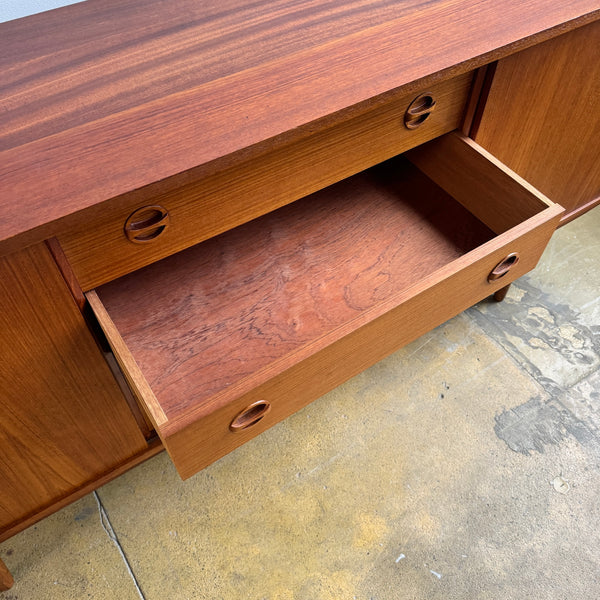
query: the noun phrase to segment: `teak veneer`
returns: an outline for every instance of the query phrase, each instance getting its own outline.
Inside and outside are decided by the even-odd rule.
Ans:
[[[0,537],[2,541],[166,447],[184,479],[385,356],[488,295],[501,298],[511,281],[534,267],[555,227],[597,203],[600,196],[600,113],[598,105],[599,0],[405,0],[305,0],[195,2],[191,0],[90,0],[0,26],[0,340],[2,344],[0,367]],[[10,587],[13,578],[0,559],[0,590]]]
[[[4,529],[10,530],[21,521],[55,503],[76,489],[97,480],[118,465],[126,462],[147,449],[147,444],[82,316],[46,246],[42,243],[0,259],[0,296],[2,303],[0,314],[0,346],[2,350],[2,367],[0,371],[0,479],[0,540]]]
[[[402,323],[398,316],[411,301],[421,308],[418,331],[426,331],[467,307],[473,299],[488,296],[534,266],[562,211],[469,140],[457,134],[449,134],[407,154],[428,172],[433,180],[399,157],[89,293],[88,297],[122,367],[183,477],[189,476],[264,429],[358,372],[350,355],[360,356],[361,370],[416,337],[414,326]],[[241,432],[228,430],[237,415],[253,408],[257,402],[264,402],[273,409]],[[507,276],[489,283],[488,274],[511,251],[522,257]],[[449,299],[443,307],[432,308],[431,289]],[[364,338],[360,352],[355,349],[355,335]],[[393,335],[380,336],[380,327],[389,328]],[[462,168],[481,175],[474,178],[463,174]],[[464,305],[457,287],[471,299]],[[460,204],[474,207],[479,220]],[[455,200],[434,182],[454,192]]]
[[[414,92],[375,107],[364,114],[315,134],[299,142],[281,147],[169,192],[153,196],[147,203],[163,206],[169,212],[170,224],[167,232],[150,245],[132,244],[123,234],[123,223],[141,203],[137,196],[121,203],[118,210],[106,211],[94,218],[94,225],[59,234],[58,239],[81,286],[86,291],[260,216],[443,134],[459,128],[471,86],[472,73],[433,85],[426,90],[436,99],[436,107],[428,120],[416,130],[405,129],[403,122],[405,112],[415,96]]]
[[[0,99],[4,108],[0,152],[0,196],[4,218],[0,223],[0,252],[50,237],[86,220],[85,210],[152,185],[156,194],[179,188],[183,184],[347,120],[381,102],[456,76],[597,19],[600,15],[598,0],[571,0],[565,3],[548,0],[411,0],[407,2],[311,1],[299,10],[292,1],[252,3],[252,18],[248,19],[244,1],[231,0],[214,10],[190,0],[178,0],[167,7],[161,0],[138,0],[132,3],[91,1],[35,16],[1,26],[0,65],[6,85]]]
[[[475,139],[513,169],[567,210],[562,220],[569,220],[600,202],[600,87],[600,21],[529,49],[517,56],[508,57],[498,63],[486,101],[485,112],[475,134]],[[521,144],[515,144],[515,139],[523,140]]]

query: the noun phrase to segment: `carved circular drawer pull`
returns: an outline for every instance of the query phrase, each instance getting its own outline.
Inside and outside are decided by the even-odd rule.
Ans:
[[[271,409],[271,403],[261,400],[251,404],[238,414],[232,422],[229,427],[232,432],[240,432],[258,423]]]
[[[496,266],[490,273],[488,276],[488,282],[491,283],[505,276],[510,270],[519,260],[519,253],[512,253],[507,256],[500,262]]]
[[[430,93],[426,93],[419,96],[412,101],[407,110],[404,117],[404,124],[409,129],[415,129],[422,125],[434,110],[436,105],[436,101]]]
[[[168,211],[161,206],[157,205],[143,207],[137,210],[129,216],[125,223],[124,230],[126,236],[129,241],[136,243],[146,243],[156,240],[168,228],[170,219]]]

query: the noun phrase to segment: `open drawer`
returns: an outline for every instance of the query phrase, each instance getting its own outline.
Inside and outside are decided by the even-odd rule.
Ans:
[[[87,293],[88,299],[140,404],[148,414],[182,477],[186,478],[372,364],[534,268],[563,211],[470,140],[454,132],[221,235]]]

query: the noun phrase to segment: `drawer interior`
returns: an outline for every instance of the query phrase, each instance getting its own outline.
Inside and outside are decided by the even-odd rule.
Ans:
[[[103,286],[96,291],[156,395],[167,415],[186,405],[190,394],[196,403],[206,401],[218,393],[290,353],[345,326],[444,265],[494,237],[493,232],[413,166],[406,158],[399,157],[116,281]],[[197,381],[192,390],[180,385],[181,379]]]
[[[426,287],[465,267],[472,260],[498,249],[497,235],[549,209],[550,204],[540,195],[524,188],[509,174],[492,165],[493,176],[486,176],[488,158],[466,138],[453,134],[412,155],[395,158],[209,240],[100,287],[87,295],[117,353],[142,397],[159,432],[193,419],[201,419],[396,307]],[[474,182],[453,172],[473,160],[481,162]],[[514,211],[504,197],[520,200]]]

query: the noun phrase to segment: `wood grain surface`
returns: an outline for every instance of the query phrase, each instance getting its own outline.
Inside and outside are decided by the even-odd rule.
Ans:
[[[0,374],[0,535],[20,522],[73,494],[75,490],[107,473],[146,449],[147,445],[108,367],[46,246],[42,244],[0,259],[0,296],[2,303],[0,314],[0,346],[2,350],[2,367]]]
[[[493,233],[407,163],[396,160],[345,181],[114,282],[96,289],[99,297],[143,373],[168,419],[187,409],[190,402],[201,403],[284,356],[328,334],[419,281],[423,277],[493,237]]]
[[[88,494],[164,450],[159,438],[155,436],[143,451],[116,465],[111,469],[105,472],[100,476],[88,481],[76,488],[72,488],[69,493],[33,513],[23,520],[15,522],[9,527],[0,531],[0,543],[6,540],[73,502]]]
[[[338,39],[435,5],[435,0],[407,0],[400,3],[393,0],[366,0],[301,1],[281,0],[242,2],[235,0],[192,2],[185,0],[170,0],[167,10],[158,0],[110,1],[103,0],[6,25],[0,60],[4,84],[12,90],[7,102],[6,132],[2,139],[3,148],[14,147],[190,89]],[[72,25],[65,28],[65,19]]]
[[[382,104],[363,114],[305,138],[173,190],[150,198],[139,194],[131,194],[87,211],[83,228],[76,228],[59,235],[60,244],[81,286],[88,290],[276,209],[434,138],[459,127],[473,77],[468,73],[433,85],[426,89],[436,98],[437,106],[430,118],[418,129],[410,130],[403,126],[404,112],[415,97],[414,93]],[[132,244],[123,233],[124,223],[132,212],[148,203],[161,205],[169,212],[170,226],[160,238],[146,244]]]
[[[535,266],[562,213],[562,209],[556,205],[447,265],[424,279],[404,294],[397,296],[390,310],[372,320],[368,314],[359,328],[355,322],[342,333],[343,337],[331,344],[317,340],[308,355],[299,360],[293,356],[274,363],[252,378],[256,386],[236,385],[207,405],[190,405],[188,410],[159,429],[164,442],[181,476],[185,479],[219,458],[400,347],[456,314],[474,302],[496,291],[503,284],[489,285],[486,280],[487,273],[508,253],[516,250],[523,257],[518,266],[506,279],[512,281]],[[266,400],[273,406],[268,415],[254,426],[240,433],[232,434],[229,429],[230,423],[240,411],[258,400]]]
[[[573,0],[565,4],[548,0],[505,0],[497,3],[480,0],[439,0],[398,2],[285,1],[198,3],[191,0],[128,2],[91,0],[50,13],[0,25],[3,84],[0,100],[3,110],[0,163],[0,195],[3,219],[0,223],[0,241],[30,231],[28,241],[57,232],[61,219],[110,198],[162,180],[161,186],[178,187],[185,178],[201,175],[300,137],[363,111],[389,95],[407,93],[413,86],[448,78],[597,18],[600,13],[596,0]]]
[[[253,379],[263,382],[250,389],[243,385],[228,391],[227,397],[215,398],[210,407],[190,407],[189,411],[167,425],[161,432],[165,446],[182,478],[188,477],[375,363],[498,289],[502,284],[489,285],[486,280],[487,274],[504,256],[515,250],[524,257],[506,279],[512,281],[534,267],[558,223],[562,209],[555,205],[522,224],[475,249],[422,279],[419,283],[395,298],[394,307],[372,320],[366,318],[361,327],[347,328],[336,342],[329,344],[314,343],[311,354],[300,360],[285,360],[276,362]],[[272,408],[268,415],[254,426],[240,433],[230,433],[229,425],[238,412],[258,400],[268,400]]]
[[[500,61],[496,69],[480,124],[475,133],[475,139],[509,166],[566,209],[565,219],[569,220],[581,208],[600,201],[600,21]]]
[[[132,381],[144,383],[136,389],[181,475],[186,477],[361,370],[412,339],[502,287],[535,266],[563,210],[529,187],[516,195],[516,203],[531,195],[526,203],[530,218],[497,235],[406,161],[401,156],[137,272],[110,283],[87,295],[124,369],[132,365]],[[496,189],[512,173],[493,161],[482,184],[474,187],[472,195],[482,204],[498,204],[507,209],[513,182],[502,195]],[[232,435],[228,426],[238,413],[260,399],[269,402],[273,408],[258,424]],[[456,132],[450,145],[441,142],[442,151],[463,145],[471,168],[477,171],[478,162],[488,163],[487,152]],[[491,270],[510,252],[519,252],[522,258],[507,276],[491,284],[486,280]],[[471,178],[453,178],[465,184],[458,196],[467,196]],[[489,208],[481,214],[498,214]]]
[[[484,148],[469,138],[457,133],[453,133],[423,145],[407,153],[409,160],[479,219],[487,225],[497,234],[504,232],[537,214],[553,203],[525,180],[510,169]]]

